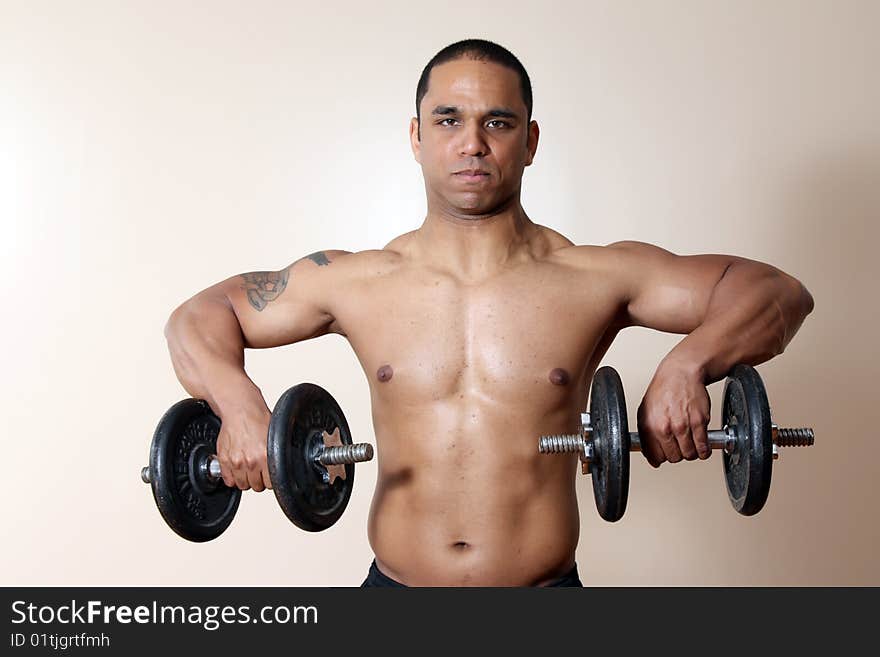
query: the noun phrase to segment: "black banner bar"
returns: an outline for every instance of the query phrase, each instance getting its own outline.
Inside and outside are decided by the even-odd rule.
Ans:
[[[104,654],[257,654],[287,646],[294,652],[306,648],[325,650],[377,648],[393,653],[432,652],[440,648],[470,655],[485,643],[491,654],[504,647],[518,654],[528,645],[592,649],[601,646],[617,650],[669,648],[691,645],[716,648],[728,643],[749,650],[778,645],[788,650],[798,647],[815,649],[823,636],[839,647],[858,644],[860,634],[869,637],[880,600],[876,588],[595,588],[573,589],[543,588],[414,588],[408,589],[220,587],[179,588],[35,587],[1,589],[4,625],[0,655],[18,655],[74,652]]]

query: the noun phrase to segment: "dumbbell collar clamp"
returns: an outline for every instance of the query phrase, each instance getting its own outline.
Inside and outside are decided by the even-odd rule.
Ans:
[[[593,430],[591,424],[590,412],[585,412],[581,414],[581,449],[579,453],[579,458],[581,462],[582,474],[588,474],[590,465],[593,457],[593,451],[592,436]]]

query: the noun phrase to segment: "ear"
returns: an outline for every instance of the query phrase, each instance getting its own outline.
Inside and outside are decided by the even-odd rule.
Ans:
[[[420,141],[418,135],[418,130],[419,126],[417,117],[412,117],[410,123],[409,130],[411,147],[416,161],[421,165],[420,156]]]
[[[528,128],[527,147],[527,157],[525,166],[528,166],[532,164],[537,149],[539,138],[539,127],[536,121],[531,121]]]

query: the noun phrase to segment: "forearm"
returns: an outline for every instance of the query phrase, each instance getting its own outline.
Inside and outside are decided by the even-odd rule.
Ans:
[[[224,299],[197,295],[173,312],[165,327],[165,334],[175,373],[181,384],[192,397],[206,400],[217,414],[221,416],[224,410],[244,404],[257,404],[265,407],[265,402],[260,391],[247,375],[244,369],[244,344],[241,328],[233,310]]]
[[[812,295],[797,280],[763,264],[735,261],[716,285],[708,304],[704,321],[672,350],[663,361],[693,370],[706,386],[724,378],[736,363],[760,364],[782,353],[813,307]]]

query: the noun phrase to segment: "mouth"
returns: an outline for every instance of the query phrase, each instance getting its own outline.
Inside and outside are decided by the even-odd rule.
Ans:
[[[488,179],[490,175],[486,172],[479,170],[464,170],[454,174],[454,176],[466,182],[479,182]]]

